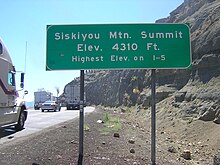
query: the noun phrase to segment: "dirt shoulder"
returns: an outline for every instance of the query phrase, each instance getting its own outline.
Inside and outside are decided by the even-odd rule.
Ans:
[[[60,124],[24,138],[24,140],[19,139],[15,141],[12,141],[4,147],[0,147],[0,164],[9,165],[29,165],[33,164],[46,165],[71,165],[77,164],[78,158],[79,136],[79,120],[77,119]],[[113,137],[114,131],[108,130],[104,130],[104,123],[97,123],[97,120],[103,120],[106,113],[110,115],[111,112],[102,111],[101,109],[97,109],[93,112],[85,116],[84,146],[84,160],[83,164],[131,164],[135,163],[138,164],[142,164],[146,161],[143,154],[138,155],[138,153],[143,153],[137,151],[141,146],[136,144],[130,147],[127,145],[129,145],[124,132],[122,131],[125,127],[121,124],[121,129],[116,131],[119,135],[119,137]],[[134,148],[137,146],[136,153],[130,153],[130,148]]]
[[[96,108],[95,111],[85,116],[84,137],[84,151],[83,164],[86,165],[131,165],[144,165],[151,164],[150,155],[151,155],[150,148],[150,127],[148,119],[144,115],[145,112],[137,114],[131,109],[121,113],[121,109]],[[55,126],[25,138],[24,140],[18,140],[15,144],[15,142],[9,144],[5,147],[0,147],[0,164],[9,165],[73,165],[77,164],[78,156],[79,136],[79,120],[75,119]],[[180,155],[179,148],[177,148],[177,152],[172,153],[167,150],[171,146],[175,147],[176,141],[174,134],[163,131],[159,129],[157,133],[158,134],[157,149],[157,164],[165,165],[194,164],[195,160],[185,160],[178,155]],[[104,123],[98,123],[97,120],[104,121]],[[112,120],[112,122],[106,122]]]

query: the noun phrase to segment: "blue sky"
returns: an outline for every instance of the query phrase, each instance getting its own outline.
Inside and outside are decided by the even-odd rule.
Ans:
[[[80,71],[76,70],[68,71],[45,71],[46,59],[46,25],[53,24],[86,24],[121,23],[153,23],[158,19],[169,16],[169,13],[178,7],[185,0],[155,0],[151,1],[145,0],[12,0],[8,1],[1,1],[0,10],[1,19],[0,30],[0,36],[4,42],[10,53],[13,62],[17,70],[26,71],[25,78],[25,89],[29,91],[29,93],[26,97],[29,101],[34,99],[34,92],[41,88],[49,91],[56,95],[55,87],[59,88],[61,94],[65,85],[80,74]],[[26,42],[27,46],[26,67],[25,66],[25,62]]]

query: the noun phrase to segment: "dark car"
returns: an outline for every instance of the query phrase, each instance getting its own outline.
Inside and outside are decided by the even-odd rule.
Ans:
[[[35,103],[34,105],[34,109],[37,110],[39,110],[41,108],[42,104],[43,103]]]
[[[53,110],[55,113],[58,109],[59,112],[61,108],[59,104],[55,101],[47,101],[43,103],[41,107],[41,111],[44,112],[44,110],[51,111],[49,110]]]

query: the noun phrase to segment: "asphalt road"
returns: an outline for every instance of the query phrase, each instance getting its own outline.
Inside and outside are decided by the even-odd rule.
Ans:
[[[12,141],[19,138],[25,137],[32,134],[52,126],[69,120],[79,117],[79,110],[66,110],[66,108],[62,107],[60,112],[56,111],[58,112],[49,111],[51,112],[44,111],[46,112],[41,112],[41,110],[37,110],[31,109],[28,110],[28,116],[27,120],[25,124],[25,129],[22,130],[18,132],[15,132],[14,129],[6,129],[0,130],[0,145],[2,145],[7,142],[10,141]],[[84,114],[92,112],[95,108],[93,107],[85,107],[84,110]]]

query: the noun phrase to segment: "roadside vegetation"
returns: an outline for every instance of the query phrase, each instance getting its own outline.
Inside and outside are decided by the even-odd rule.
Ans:
[[[115,132],[119,130],[120,130],[122,125],[119,117],[108,113],[105,113],[103,117],[103,122],[104,127],[100,129],[100,133],[103,135],[107,135],[113,132]]]

